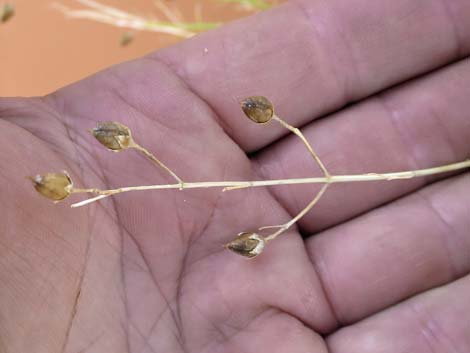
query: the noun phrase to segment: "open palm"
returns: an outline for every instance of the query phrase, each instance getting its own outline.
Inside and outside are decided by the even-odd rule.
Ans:
[[[240,232],[287,221],[307,204],[317,190],[315,186],[287,186],[222,192],[218,189],[125,193],[79,209],[69,209],[68,200],[56,205],[36,196],[24,176],[67,169],[77,186],[109,188],[120,186],[174,182],[135,152],[108,153],[87,131],[99,121],[114,120],[130,126],[137,141],[155,154],[186,181],[274,179],[321,174],[299,141],[277,125],[256,126],[243,117],[237,102],[248,95],[267,95],[275,104],[278,115],[302,129],[333,174],[379,172],[423,168],[462,160],[470,155],[470,62],[463,58],[470,53],[470,3],[466,0],[398,0],[370,1],[297,1],[200,36],[182,44],[112,68],[44,98],[0,100],[1,213],[0,218],[0,352],[114,352],[324,352],[341,353],[470,352],[470,180],[469,173],[442,178],[332,186],[316,208],[294,228],[271,243],[260,257],[250,261],[229,252],[221,246]]]

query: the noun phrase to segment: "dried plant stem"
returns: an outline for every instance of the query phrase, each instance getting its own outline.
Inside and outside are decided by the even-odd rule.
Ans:
[[[277,121],[284,127],[299,137],[302,141],[315,161],[319,166],[327,179],[331,176],[330,175],[323,163],[313,149],[308,141],[299,129],[289,124],[282,119],[275,115],[273,115],[273,119]]]
[[[149,151],[133,141],[129,147],[135,149],[144,154],[147,158],[170,174],[170,175],[178,181],[181,191],[184,187],[184,183],[183,180],[179,177],[168,167],[162,162],[158,159]]]
[[[184,189],[213,188],[236,187],[257,187],[287,185],[304,184],[330,184],[352,182],[383,181],[389,181],[415,178],[461,170],[470,168],[470,159],[461,162],[430,168],[416,170],[386,173],[372,173],[348,175],[332,175],[328,178],[324,177],[297,178],[289,179],[264,180],[256,181],[218,181],[196,182],[185,182],[183,188]],[[79,207],[98,200],[108,196],[131,191],[141,191],[173,189],[181,189],[181,184],[154,185],[133,186],[114,189],[104,190],[94,188],[92,189],[73,189],[71,193],[92,193],[100,195],[92,199],[85,200],[81,202],[73,204],[72,207]]]
[[[328,171],[321,160],[315,152],[308,141],[299,129],[292,126],[276,115],[274,114],[272,117],[272,119],[277,121],[284,127],[299,137],[306,147],[309,152],[324,174],[325,178],[330,178],[330,175]],[[248,185],[242,185],[244,186],[239,186],[227,187],[222,190],[226,191],[242,189],[250,186]]]
[[[276,226],[272,226],[262,227],[257,230],[261,230],[271,228],[280,228],[279,230],[265,237],[265,241],[269,241],[274,239],[281,234],[287,230],[299,220],[307,213],[312,209],[314,205],[318,202],[325,192],[329,185],[330,184],[324,184],[318,193],[302,211],[288,222],[282,225]]]
[[[384,173],[372,173],[348,175],[331,175],[300,129],[293,126],[274,114],[274,108],[272,102],[264,96],[251,96],[240,102],[241,108],[247,117],[252,121],[258,124],[265,124],[272,120],[276,121],[283,127],[298,137],[305,146],[314,161],[319,167],[323,173],[322,177],[299,178],[268,180],[244,181],[221,181],[185,182],[149,151],[135,142],[129,128],[118,122],[102,122],[91,130],[92,135],[104,146],[111,151],[118,152],[131,148],[137,150],[153,163],[164,170],[176,180],[177,184],[131,186],[105,190],[94,188],[75,188],[71,179],[67,172],[59,173],[49,173],[31,178],[36,191],[43,196],[56,202],[64,199],[73,193],[91,193],[97,196],[71,205],[71,207],[80,207],[117,194],[132,191],[143,191],[171,189],[222,188],[223,191],[255,187],[302,184],[323,184],[311,201],[294,217],[286,223],[279,225],[259,227],[257,232],[248,231],[238,234],[236,238],[225,245],[226,248],[240,255],[253,259],[261,253],[268,242],[273,240],[286,231],[310,211],[319,201],[330,185],[335,183],[377,181],[388,181],[414,178],[461,170],[470,168],[470,159],[456,163],[430,168],[408,171]],[[273,233],[265,235],[257,233],[269,229],[274,229]],[[76,0],[87,3],[93,0]]]
[[[330,180],[331,176],[327,169],[319,157],[313,149],[310,144],[301,131],[297,128],[289,124],[278,116],[273,113],[272,119],[278,122],[285,128],[299,137],[309,152],[313,159],[318,165],[322,171],[324,175],[325,179]],[[265,237],[265,241],[269,241],[274,239],[281,234],[287,230],[301,218],[312,209],[314,205],[318,202],[325,192],[329,185],[329,183],[327,182],[305,208],[297,215],[288,222],[282,225],[278,226],[279,229],[275,232]],[[263,227],[258,230],[267,229],[266,227]],[[276,228],[276,227],[269,227],[272,228]]]

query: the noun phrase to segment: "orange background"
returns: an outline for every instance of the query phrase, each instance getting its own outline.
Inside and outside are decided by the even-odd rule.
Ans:
[[[137,57],[162,47],[176,43],[183,39],[167,35],[148,32],[134,32],[135,37],[131,44],[125,47],[120,46],[121,35],[129,30],[82,19],[69,19],[52,7],[52,3],[59,3],[75,9],[82,8],[75,0],[12,0],[8,2],[15,6],[15,16],[6,23],[0,24],[0,96],[22,96],[43,95],[82,78],[110,65]],[[203,21],[225,22],[251,13],[237,6],[224,4],[213,0],[199,1],[202,6]],[[153,0],[99,0],[101,2],[138,15],[162,20],[166,20],[153,4]],[[194,9],[195,1],[181,0],[164,0],[167,5],[176,7],[181,11],[186,21],[194,21]],[[0,0],[0,7],[6,2]]]

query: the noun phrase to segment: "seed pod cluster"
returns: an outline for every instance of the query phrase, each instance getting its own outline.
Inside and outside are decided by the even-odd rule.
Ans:
[[[244,99],[240,104],[242,109],[246,116],[250,119],[256,123],[261,124],[266,123],[270,121],[274,114],[274,110],[272,102],[265,97],[261,96],[254,96]]]
[[[263,251],[265,244],[265,239],[261,236],[255,233],[243,232],[238,235],[235,239],[225,245],[226,248],[238,254],[249,258],[253,258],[259,255]]]
[[[38,193],[45,197],[54,201],[59,201],[64,199],[69,196],[73,188],[73,184],[71,179],[69,175],[65,172],[61,173],[49,173],[42,175],[37,175],[29,179],[33,182],[34,187]]]
[[[130,129],[126,126],[118,122],[100,122],[96,127],[91,130],[91,132],[96,139],[104,146],[108,149],[112,151],[118,152],[126,149],[132,147],[133,141]]]

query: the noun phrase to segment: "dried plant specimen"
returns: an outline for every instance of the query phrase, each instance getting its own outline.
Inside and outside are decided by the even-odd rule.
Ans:
[[[96,196],[71,205],[71,207],[80,207],[116,194],[133,191],[144,191],[168,189],[183,190],[197,188],[221,188],[225,191],[255,187],[279,185],[306,184],[318,183],[323,184],[321,188],[304,209],[286,223],[279,225],[262,226],[255,231],[245,231],[239,234],[230,242],[225,245],[227,249],[247,258],[253,258],[261,254],[269,242],[275,239],[292,226],[315,206],[327,190],[330,185],[337,183],[365,181],[388,181],[414,178],[470,168],[470,159],[460,162],[447,165],[417,170],[386,173],[373,173],[350,175],[331,175],[306,138],[299,129],[291,125],[275,114],[274,106],[270,100],[261,96],[255,96],[244,99],[241,103],[241,109],[250,120],[258,124],[265,124],[275,121],[295,135],[300,139],[311,156],[314,163],[318,165],[323,173],[322,177],[250,181],[224,181],[184,182],[170,169],[145,148],[136,143],[129,128],[118,122],[102,122],[91,130],[92,135],[107,149],[114,152],[119,152],[129,149],[134,149],[143,154],[153,163],[164,170],[176,180],[177,184],[130,186],[107,190],[102,190],[94,188],[75,188],[70,177],[66,172],[60,173],[50,173],[30,178],[36,190],[43,196],[56,202],[64,199],[73,193],[90,193]],[[268,230],[275,230],[271,233],[262,236]]]

